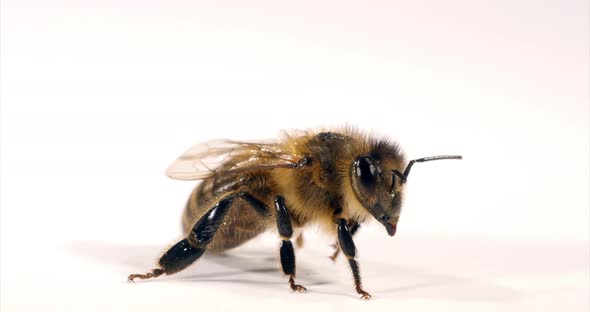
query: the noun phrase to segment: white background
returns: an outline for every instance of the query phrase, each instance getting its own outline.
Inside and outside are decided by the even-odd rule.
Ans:
[[[589,150],[589,6],[587,1],[366,1],[361,3],[334,1],[105,1],[60,1],[3,0],[1,10],[1,311],[163,310],[229,310],[249,303],[270,311],[309,308],[342,311],[341,307],[368,310],[497,310],[508,311],[549,310],[587,311],[589,307]],[[356,239],[366,288],[375,296],[370,302],[360,302],[354,292],[346,264],[341,258],[335,266],[328,260],[330,240],[313,229],[306,233],[307,247],[298,251],[299,281],[311,290],[307,295],[291,295],[278,267],[276,237],[267,235],[221,258],[207,257],[181,274],[135,285],[125,283],[126,274],[149,270],[160,253],[179,238],[180,212],[194,183],[169,180],[162,174],[169,162],[193,143],[216,138],[255,139],[277,136],[281,129],[337,126],[349,124],[399,141],[410,158],[441,154],[462,154],[465,160],[418,164],[413,170],[397,235],[391,239],[377,223],[365,226]]]

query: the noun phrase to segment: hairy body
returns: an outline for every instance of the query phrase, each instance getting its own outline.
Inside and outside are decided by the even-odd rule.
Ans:
[[[295,283],[295,255],[291,239],[294,231],[314,224],[336,239],[336,251],[331,258],[335,259],[341,249],[348,260],[353,276],[356,290],[364,300],[371,297],[362,287],[359,266],[355,258],[357,251],[352,237],[362,223],[375,219],[383,225],[391,237],[395,235],[401,209],[404,186],[413,163],[444,159],[460,159],[460,156],[438,156],[415,159],[406,164],[405,158],[396,144],[386,139],[375,138],[353,129],[339,129],[330,131],[310,131],[287,135],[279,142],[267,143],[239,142],[227,140],[218,140],[196,145],[176,160],[166,173],[172,178],[182,180],[202,180],[189,197],[182,218],[183,231],[186,237],[170,248],[158,261],[159,267],[145,274],[130,274],[128,280],[152,278],[181,271],[200,258],[205,251],[220,252],[240,245],[268,230],[277,230],[281,240],[280,259],[283,272],[288,275],[291,289],[295,291],[306,291],[305,287]]]
[[[295,155],[303,155],[309,159],[309,164],[297,170],[287,168],[265,169],[231,175],[209,177],[201,182],[192,192],[185,208],[182,219],[183,232],[188,235],[194,225],[211,207],[215,203],[227,195],[245,192],[254,196],[260,201],[272,208],[275,195],[282,195],[289,210],[293,227],[302,228],[310,224],[317,225],[330,235],[336,236],[335,215],[357,224],[368,221],[369,213],[355,196],[350,181],[350,165],[358,155],[366,154],[376,149],[397,156],[391,165],[401,169],[406,161],[397,146],[385,141],[376,141],[358,131],[346,130],[337,132],[306,133],[297,137],[289,137],[281,143],[283,149]],[[252,209],[247,201],[241,199],[226,216],[215,237],[207,249],[217,253],[238,246],[266,231],[277,229],[273,218],[263,218]]]

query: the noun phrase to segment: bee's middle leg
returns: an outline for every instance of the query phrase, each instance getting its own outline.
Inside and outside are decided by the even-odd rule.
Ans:
[[[337,257],[339,254],[341,250],[339,245],[338,242],[335,242],[335,243],[331,245],[334,249],[334,251],[332,255],[328,257],[335,262]],[[353,222],[349,223],[350,231],[351,236],[353,237],[358,230],[360,226],[360,224],[356,222],[352,221]]]
[[[291,241],[290,240],[293,233],[290,215],[284,203],[284,198],[280,196],[275,196],[276,220],[279,233],[282,239],[280,250],[280,259],[284,274],[289,276],[289,281],[292,291],[305,292],[307,289],[301,285],[295,284],[295,274],[296,270],[294,249]]]

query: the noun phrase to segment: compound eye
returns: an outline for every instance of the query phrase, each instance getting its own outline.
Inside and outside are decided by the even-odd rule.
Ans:
[[[368,157],[364,156],[357,159],[355,163],[355,171],[358,178],[360,182],[365,188],[370,189],[374,187],[376,183],[378,172],[378,170],[373,161]]]

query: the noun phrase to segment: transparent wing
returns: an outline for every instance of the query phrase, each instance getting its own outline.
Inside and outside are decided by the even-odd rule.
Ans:
[[[283,150],[279,144],[272,141],[250,142],[243,142],[228,140],[215,140],[194,145],[171,164],[166,171],[166,175],[172,179],[183,180],[198,180],[208,178],[216,175],[276,168],[296,168],[299,164],[302,156],[292,154]]]

